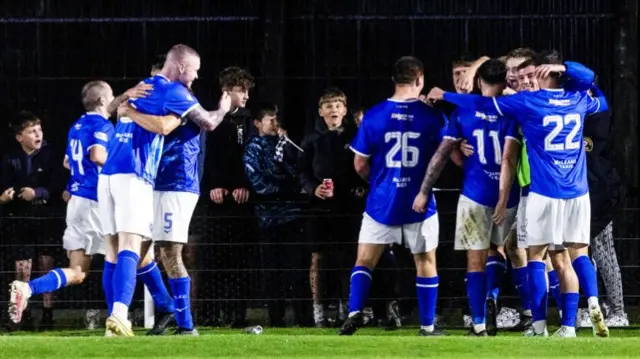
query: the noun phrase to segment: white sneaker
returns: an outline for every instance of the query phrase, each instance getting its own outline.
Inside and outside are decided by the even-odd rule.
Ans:
[[[9,306],[8,310],[11,321],[16,324],[21,322],[23,311],[27,308],[28,304],[28,299],[31,297],[32,293],[28,283],[20,281],[13,281],[10,285],[10,299]]]
[[[561,326],[553,335],[555,337],[569,338],[573,338],[577,336],[576,335],[575,328],[573,328],[565,326]]]
[[[589,311],[587,309],[579,308],[576,317],[576,328],[587,328],[592,327],[592,324]]]
[[[521,321],[520,313],[515,309],[510,308],[506,307],[502,307],[496,318],[497,327],[501,329],[507,329],[516,327]]]
[[[594,336],[605,337],[609,337],[609,330],[605,324],[604,317],[600,309],[599,305],[594,305],[589,308],[589,313],[593,329]]]
[[[94,330],[98,328],[99,327],[100,315],[100,311],[96,309],[90,309],[86,311],[85,317],[85,321],[86,329],[89,330]]]
[[[473,325],[473,321],[471,316],[469,315],[464,315],[463,318],[463,324],[465,328],[471,328]]]
[[[629,321],[626,313],[622,313],[618,314],[613,314],[606,318],[605,320],[605,324],[610,328],[628,327],[629,325]]]

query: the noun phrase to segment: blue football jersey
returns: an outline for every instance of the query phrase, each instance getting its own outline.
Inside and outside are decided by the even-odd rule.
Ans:
[[[164,191],[189,192],[199,194],[200,189],[199,186],[198,158],[201,147],[200,140],[201,129],[194,123],[189,120],[185,125],[181,126],[165,137],[164,147],[155,185],[155,190]]]
[[[440,143],[447,118],[440,112],[417,100],[403,102],[391,100],[386,100],[369,110],[366,114],[351,147],[356,154],[370,158],[370,190],[367,198],[365,212],[379,223],[392,226],[420,222],[436,213],[436,206],[433,194],[430,195],[426,213],[417,213],[412,210],[413,200],[419,192],[429,162]]]
[[[114,132],[114,126],[108,119],[97,113],[93,112],[88,112],[80,117],[71,127],[68,134],[68,140],[65,155],[68,160],[70,168],[70,178],[66,189],[70,192],[71,195],[97,201],[97,188],[98,176],[100,172],[100,167],[90,160],[90,150],[95,146],[101,146],[107,149],[109,141],[113,136]]]
[[[153,185],[156,179],[160,160],[162,154],[164,142],[164,136],[150,132],[135,124],[131,119],[124,117],[119,119],[115,129],[115,139],[110,142],[108,159],[102,171],[103,174],[111,175],[116,174],[134,174]],[[129,103],[140,113],[159,116],[173,114],[182,117],[198,103],[184,85],[178,82],[171,82],[161,74],[145,79],[144,82],[153,85],[153,92],[148,98],[130,99]]]
[[[465,158],[463,167],[464,175],[462,194],[479,204],[490,207],[495,207],[499,198],[499,183],[503,149],[507,138],[514,140],[519,139],[517,124],[513,119],[503,118],[495,111],[481,111],[470,109],[458,108],[452,114],[445,133],[445,138],[456,140],[464,139],[475,148],[474,155]],[[506,207],[511,208],[518,204],[519,196],[519,186],[514,184]]]
[[[605,110],[607,106],[584,92],[574,92],[561,89],[545,89],[535,92],[523,92],[513,95],[494,98],[470,95],[445,94],[445,100],[466,108],[474,107],[485,110],[495,108],[501,115],[515,118],[521,125],[523,134],[527,141],[527,154],[529,158],[531,173],[531,184],[530,191],[551,198],[566,199],[575,198],[588,193],[586,162],[583,141],[583,125],[586,115]]]

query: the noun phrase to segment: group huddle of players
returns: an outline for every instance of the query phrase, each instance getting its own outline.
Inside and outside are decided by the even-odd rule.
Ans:
[[[473,324],[470,336],[496,335],[496,301],[506,265],[503,253],[507,253],[514,267],[514,281],[521,297],[525,315],[532,317],[524,335],[547,336],[546,319],[548,286],[561,309],[562,326],[554,335],[574,338],[580,288],[587,298],[595,336],[609,336],[599,305],[595,269],[588,257],[590,209],[581,126],[587,115],[608,108],[605,100],[594,85],[594,72],[575,62],[562,62],[554,52],[536,54],[524,52],[502,59],[480,58],[456,84],[466,92],[477,86],[482,95],[448,93],[436,88],[423,97],[424,67],[416,57],[402,57],[393,66],[394,95],[367,111],[351,147],[355,154],[355,171],[371,184],[359,236],[358,258],[351,273],[349,315],[339,334],[350,335],[363,325],[363,313],[375,266],[386,247],[393,243],[404,244],[414,255],[417,273],[416,284],[421,326],[419,336],[444,335],[434,324],[439,279],[435,257],[439,234],[438,216],[432,188],[449,157],[464,167],[464,183],[458,206],[455,249],[468,251],[466,283]],[[71,172],[64,247],[69,253],[69,268],[58,268],[30,282],[11,282],[9,311],[12,321],[19,323],[30,297],[84,281],[93,253],[104,253],[103,287],[109,311],[105,336],[134,336],[128,314],[138,275],[148,288],[162,316],[150,333],[162,334],[174,316],[178,335],[196,335],[190,308],[190,279],[181,258],[182,246],[187,242],[189,223],[199,197],[198,158],[201,131],[214,131],[231,107],[231,96],[224,91],[216,111],[205,111],[190,90],[200,67],[199,53],[185,45],[176,45],[169,51],[162,71],[116,98],[106,82],[92,81],[82,88],[82,102],[87,112],[70,128],[64,166]],[[161,250],[161,258],[168,275],[171,295],[163,283],[159,268],[148,252],[152,240]],[[433,105],[443,100],[458,106],[449,119]],[[108,119],[117,109],[118,119],[115,129]]]

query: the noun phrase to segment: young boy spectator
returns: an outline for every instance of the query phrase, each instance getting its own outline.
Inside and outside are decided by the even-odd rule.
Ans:
[[[311,214],[305,225],[305,235],[311,243],[312,256],[311,260],[310,277],[314,311],[314,320],[317,326],[321,327],[326,325],[323,301],[324,294],[322,269],[327,266],[325,254],[330,254],[331,267],[348,268],[344,260],[345,251],[355,249],[359,220],[362,214],[357,212],[358,202],[354,199],[363,197],[365,193],[365,184],[356,173],[353,165],[354,155],[349,149],[349,145],[356,133],[357,127],[343,120],[347,112],[347,99],[344,93],[336,88],[328,88],[319,99],[319,116],[323,119],[316,122],[314,131],[306,136],[302,144],[303,151],[298,157],[299,180],[303,189],[312,199],[310,204]],[[335,283],[345,282],[349,275],[336,271],[331,271],[339,277],[328,282]],[[346,282],[340,285],[339,291],[346,295]]]
[[[263,288],[264,298],[269,298],[268,307],[271,326],[285,326],[284,318],[286,306],[285,298],[296,298],[293,302],[295,316],[298,324],[305,324],[301,308],[301,290],[304,279],[296,269],[302,268],[302,254],[299,247],[291,244],[301,241],[300,207],[292,202],[300,192],[295,166],[298,150],[285,140],[286,132],[280,128],[277,117],[278,109],[275,104],[265,103],[259,106],[254,124],[258,131],[258,136],[251,137],[245,149],[244,158],[244,168],[252,190],[261,200],[254,206],[259,221],[262,262],[264,273]]]
[[[62,233],[52,233],[50,228],[40,226],[36,218],[47,216],[49,210],[44,207],[60,199],[65,184],[62,178],[62,156],[56,156],[53,148],[44,141],[40,119],[30,111],[21,111],[12,126],[18,146],[3,156],[0,184],[0,204],[2,204],[4,221],[3,228],[6,232],[9,244],[12,248],[12,255],[15,262],[16,280],[28,282],[31,278],[32,266],[32,258],[38,258],[38,271],[47,272],[53,268],[54,261],[52,250],[58,246],[50,246],[58,243]],[[52,293],[44,294],[44,308],[41,327],[50,328],[53,324],[53,306]],[[30,310],[24,313],[23,328],[29,328],[32,324]]]

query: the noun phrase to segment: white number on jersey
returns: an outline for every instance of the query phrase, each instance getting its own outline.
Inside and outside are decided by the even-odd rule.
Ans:
[[[484,130],[482,129],[475,129],[472,134],[476,138],[478,150],[477,151],[480,163],[486,165],[487,161],[485,153]],[[500,143],[498,135],[498,131],[494,131],[490,130],[488,133],[492,140],[494,152],[494,161],[497,165],[501,164],[502,155]]]
[[[392,146],[385,157],[386,161],[386,166],[389,168],[399,168],[403,167],[408,168],[414,167],[418,164],[419,158],[419,148],[409,144],[409,140],[420,138],[420,133],[414,132],[406,132],[394,131],[385,133],[385,143],[393,142]],[[394,159],[399,152],[401,152],[401,161],[395,160]]]
[[[545,137],[544,144],[544,151],[558,151],[579,149],[580,145],[580,141],[574,141],[581,127],[580,114],[568,114],[563,117],[559,115],[551,115],[543,117],[543,126],[554,125],[554,127],[550,133]],[[564,143],[553,143],[554,139],[558,136],[565,126],[571,126],[573,123],[573,127],[570,132],[566,137]]]
[[[81,176],[85,174],[82,162],[84,153],[83,154],[83,149],[82,145],[80,141],[76,139],[72,139],[70,142],[72,156],[71,160],[77,163],[78,172]],[[70,166],[71,170],[71,174],[74,175],[74,166],[72,163]]]

